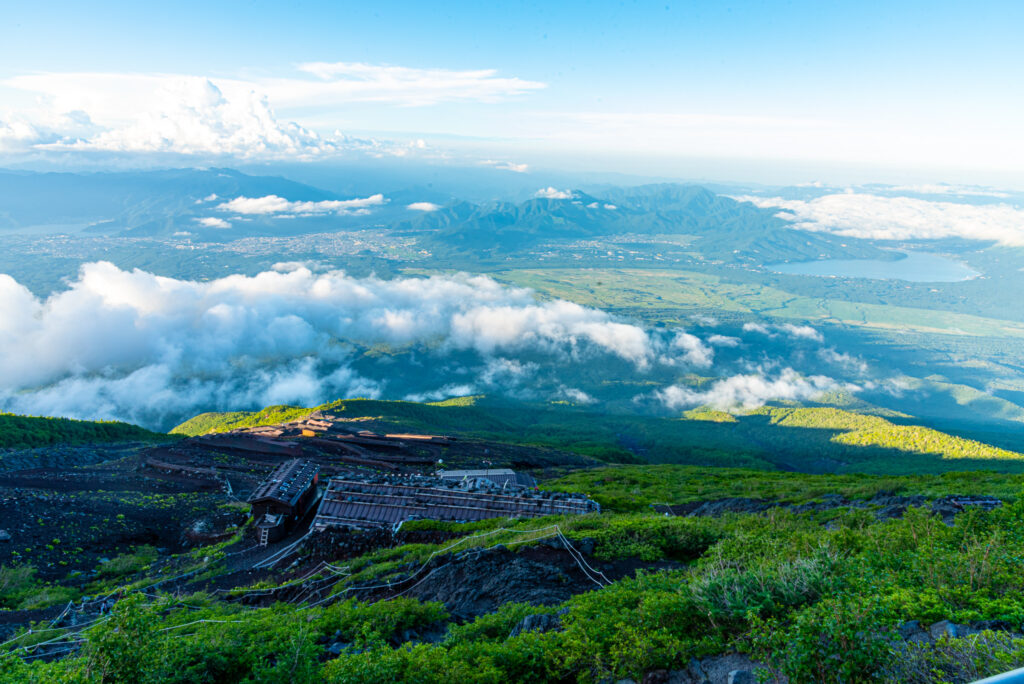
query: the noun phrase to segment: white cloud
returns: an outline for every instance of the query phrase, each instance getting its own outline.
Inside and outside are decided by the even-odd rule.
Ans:
[[[498,75],[492,70],[456,71],[346,63],[328,64],[301,64],[299,75],[287,78],[237,79],[175,74],[60,72],[21,75],[3,80],[0,85],[35,97],[37,106],[18,109],[17,115],[0,122],[0,151],[39,150],[64,150],[283,158],[312,158],[354,149],[376,154],[405,156],[426,146],[422,141],[399,145],[350,138],[340,132],[325,137],[295,122],[278,120],[275,110],[286,109],[304,113],[311,109],[335,108],[362,101],[405,106],[436,104],[442,102],[495,102],[541,89],[546,84]]]
[[[548,187],[539,190],[535,193],[535,197],[541,198],[565,200],[574,199],[576,194],[569,190],[559,190],[553,187]]]
[[[43,139],[43,134],[32,125],[22,121],[13,121],[9,123],[0,120],[0,152],[19,151],[29,148],[35,143]]]
[[[679,351],[683,352],[682,360],[686,363],[693,366],[704,368],[711,367],[714,356],[714,350],[705,344],[696,336],[680,331],[675,334],[670,345],[671,351]]]
[[[436,211],[441,208],[440,205],[429,202],[413,202],[415,203],[408,204],[406,208],[413,211],[430,212]]]
[[[768,326],[754,322],[747,322],[742,327],[743,331],[748,332],[754,332],[767,335],[773,334]]]
[[[787,323],[776,327],[782,332],[794,338],[802,338],[820,342],[824,342],[824,336],[816,329],[807,325],[796,325]]]
[[[818,342],[824,342],[824,337],[821,332],[809,325],[798,325],[787,323],[779,325],[774,324],[768,325],[755,322],[748,322],[741,327],[746,332],[753,332],[769,336],[774,337],[781,333],[789,337],[796,339],[806,339]]]
[[[577,388],[562,386],[555,395],[555,399],[568,401],[574,404],[581,405],[588,405],[596,403],[597,399],[585,392]]]
[[[734,337],[717,334],[707,337],[707,343],[714,346],[727,347],[737,347],[742,343],[741,339]]]
[[[818,350],[817,354],[820,359],[824,361],[838,366],[861,375],[867,374],[869,367],[867,363],[862,359],[846,353],[842,353],[830,347],[826,347]]]
[[[518,173],[526,173],[529,169],[529,165],[524,163],[517,163],[505,161],[487,160],[479,162],[482,165],[491,166],[497,169],[510,171]]]
[[[202,410],[251,408],[272,403],[316,403],[343,396],[381,396],[388,380],[368,378],[352,367],[352,345],[429,348],[437,353],[475,354],[486,360],[524,352],[562,367],[604,354],[626,360],[639,370],[649,367],[659,345],[643,329],[613,320],[607,313],[561,300],[537,302],[530,290],[506,287],[489,278],[463,275],[396,279],[352,278],[339,271],[317,273],[294,264],[250,277],[234,275],[207,282],[176,280],[102,262],[87,264],[69,288],[42,301],[6,274],[0,278],[0,409],[37,414],[122,419],[162,427]],[[508,360],[487,366],[478,379],[499,384],[512,376],[534,373],[535,365]]]
[[[481,383],[488,386],[507,386],[520,383],[539,372],[541,366],[532,362],[524,362],[519,360],[500,357],[489,359],[479,377]]]
[[[849,192],[827,195],[807,201],[747,196],[736,198],[762,207],[783,209],[779,216],[795,222],[795,228],[827,232],[858,238],[899,240],[912,239],[936,239],[953,237],[995,241],[1005,245],[1024,246],[1024,210],[1005,204],[975,205],[933,201],[904,197],[884,197],[876,195]]]
[[[70,112],[80,112],[88,125],[74,130],[56,128],[52,135],[40,135],[33,145],[36,149],[128,152],[253,156],[314,156],[339,149],[339,143],[322,139],[315,133],[294,123],[278,121],[267,99],[250,88],[227,95],[210,80],[198,77],[120,75],[116,74],[46,74],[11,78],[4,85],[40,93],[44,109],[22,113],[32,119],[52,119]]]
[[[908,192],[918,194],[945,195],[952,195],[982,197],[1005,198],[1010,197],[1009,193],[985,187],[947,184],[946,183],[933,184],[901,185],[885,187],[885,190],[892,192]]]
[[[450,339],[458,348],[471,347],[484,354],[491,354],[503,350],[545,349],[551,350],[556,346],[568,346],[574,353],[584,344],[591,344],[644,368],[648,366],[653,354],[652,342],[645,331],[637,326],[614,322],[605,312],[586,308],[565,300],[556,300],[533,306],[515,306],[505,305],[470,308],[452,315]]]
[[[449,384],[435,390],[409,394],[402,398],[407,401],[420,402],[442,401],[450,398],[457,397],[471,396],[478,391],[473,384]]]
[[[231,227],[231,223],[221,218],[213,217],[196,218],[196,220],[202,227],[225,229]]]
[[[282,80],[264,81],[260,84],[269,92],[271,97],[286,102],[297,100],[304,103],[343,102],[389,102],[409,106],[434,104],[453,101],[497,102],[545,88],[544,83],[512,77],[500,77],[494,69],[469,70],[426,69],[344,62],[330,63],[316,62],[299,65],[299,70],[317,76],[317,81]]]
[[[738,375],[715,381],[707,390],[698,390],[678,385],[672,385],[656,392],[655,396],[670,410],[707,406],[722,410],[748,410],[759,407],[770,401],[785,400],[789,401],[812,400],[827,392],[842,388],[852,392],[860,389],[854,385],[844,384],[825,376],[803,376],[791,368],[786,368],[773,377],[760,373]]]
[[[245,215],[273,215],[278,214],[309,215],[333,213],[342,214],[365,213],[369,208],[385,204],[387,200],[380,193],[368,197],[349,200],[333,200],[313,202],[309,201],[291,201],[275,195],[271,195],[255,198],[241,196],[216,206],[218,210]]]

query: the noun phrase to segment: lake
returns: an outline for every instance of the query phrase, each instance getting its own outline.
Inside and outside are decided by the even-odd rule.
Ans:
[[[981,274],[961,262],[936,254],[917,252],[905,252],[905,258],[894,261],[888,261],[872,259],[834,260],[770,264],[765,267],[777,273],[826,277],[842,277],[880,279],[893,279],[914,282],[958,282],[973,279]]]

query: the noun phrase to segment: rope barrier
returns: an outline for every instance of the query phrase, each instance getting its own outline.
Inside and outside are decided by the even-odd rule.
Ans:
[[[552,537],[558,539],[586,577],[602,588],[612,583],[606,575],[589,564],[584,555],[569,541],[558,524],[524,530],[503,527],[463,537],[444,547],[431,552],[415,572],[398,582],[390,582],[359,586],[347,586],[313,602],[304,604],[297,610],[309,610],[354,591],[390,590],[414,580],[416,581],[380,600],[392,600],[406,594],[419,586],[437,572],[457,562],[452,560],[423,573],[435,558],[472,541],[486,538],[503,533],[510,533],[520,537],[524,535],[539,535],[486,546],[476,547],[466,552],[474,559],[500,546],[507,547],[538,542]],[[338,566],[322,560],[318,565],[300,577],[275,587],[245,591],[240,596],[266,595],[291,587],[300,586],[299,593],[288,603],[299,604],[324,591],[334,591],[338,584],[353,576],[348,566]],[[28,651],[59,642],[72,642],[67,648],[21,656],[26,659],[62,654],[72,651],[85,640],[84,634],[97,625],[110,620],[112,616],[104,615],[82,625],[78,625],[51,639],[31,645],[15,647],[11,652]],[[61,620],[70,612],[78,610],[74,602],[69,602],[62,612],[49,623],[51,627],[41,630],[32,629],[0,644],[0,649],[30,635],[65,630],[53,625]],[[253,566],[253,569],[271,567],[292,552],[311,535],[312,531]],[[132,590],[150,598],[167,601],[168,597],[147,593],[143,590],[199,573],[204,566],[173,577],[162,579]],[[167,632],[198,624],[209,623],[220,624],[245,622],[241,620],[201,619],[156,630]],[[124,588],[119,588],[103,597],[82,603],[82,607],[105,601]],[[257,545],[226,555],[235,555],[253,550]],[[312,578],[325,571],[331,574],[326,577]],[[218,589],[212,593],[224,593],[236,590]],[[175,604],[198,609],[179,600]],[[169,635],[169,638],[180,638],[194,635]],[[145,605],[155,605],[156,601]]]

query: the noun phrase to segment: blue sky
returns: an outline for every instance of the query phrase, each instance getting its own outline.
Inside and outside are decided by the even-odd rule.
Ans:
[[[704,159],[713,167],[730,160],[736,170],[780,168],[921,176],[922,180],[987,181],[998,176],[1011,185],[1024,185],[1024,141],[1019,122],[1024,105],[1019,69],[1024,57],[1019,31],[1024,24],[1024,2],[822,2],[298,3],[53,3],[7,7],[0,30],[0,155],[58,149],[236,155],[334,153],[349,135],[383,153],[449,156],[531,166],[548,165],[669,174]],[[247,98],[264,98],[274,124]],[[181,79],[209,80],[215,93]],[[324,140],[338,141],[326,153]]]

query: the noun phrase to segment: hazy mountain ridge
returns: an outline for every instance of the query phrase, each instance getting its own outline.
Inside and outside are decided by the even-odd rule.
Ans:
[[[247,175],[231,169],[174,169],[150,171],[78,173],[45,173],[0,171],[0,215],[3,227],[9,229],[65,223],[83,224],[102,221],[101,229],[119,232],[142,228],[141,234],[152,234],[152,229],[145,229],[146,222],[175,219],[183,222],[197,214],[196,203],[212,195],[228,199],[239,196],[260,197],[273,194],[299,201],[317,201],[337,199],[333,194],[280,177]]]

